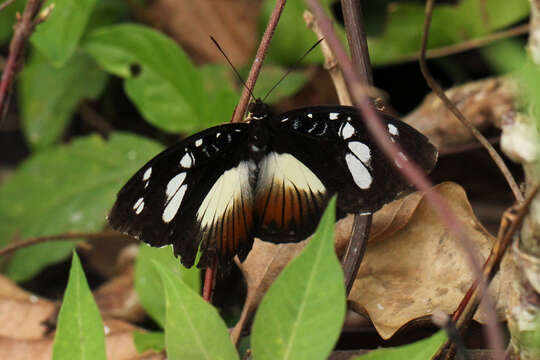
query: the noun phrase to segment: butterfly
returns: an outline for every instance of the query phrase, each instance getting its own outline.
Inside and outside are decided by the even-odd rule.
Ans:
[[[374,212],[409,186],[396,169],[411,159],[427,173],[435,166],[438,152],[426,137],[410,126],[394,117],[380,113],[391,140],[407,151],[409,158],[401,152],[395,160],[389,160],[375,144],[356,108],[345,106],[320,106],[301,108],[274,116],[260,99],[250,106],[250,121],[245,123],[230,123],[216,126],[195,134],[164,151],[145,164],[121,189],[108,218],[112,227],[157,247],[172,244],[176,255],[187,268],[193,266],[198,250],[201,254],[198,267],[206,267],[216,256],[220,265],[228,264],[236,254],[243,262],[251,248],[255,237],[276,243],[301,241],[313,233],[330,198],[337,193],[338,217],[349,213]]]

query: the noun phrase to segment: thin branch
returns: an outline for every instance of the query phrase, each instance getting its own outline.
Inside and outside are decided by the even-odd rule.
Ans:
[[[446,95],[442,89],[434,79],[429,72],[426,61],[425,56],[433,6],[433,0],[428,0],[426,6],[426,16],[421,46],[420,59],[420,69],[427,83],[432,90],[463,125],[469,129],[474,136],[485,148],[505,178],[514,195],[515,199],[519,202],[523,202],[523,196],[515,180],[501,157],[485,137],[471,124]]]
[[[504,162],[485,137],[471,124],[466,120],[464,116],[450,100],[446,96],[444,92],[431,76],[427,68],[425,57],[426,50],[433,9],[434,0],[427,0],[426,7],[426,13],[422,38],[421,48],[420,65],[421,70],[429,86],[439,97],[452,112],[473,134],[477,139],[487,150],[505,177],[518,202],[523,202],[523,197],[518,186]],[[488,287],[487,282],[482,273],[475,276],[480,288],[481,293],[485,295],[487,318],[487,324],[488,342],[494,350],[495,359],[504,359],[504,348],[502,334],[497,322],[493,300],[489,295],[487,291]]]
[[[108,138],[110,134],[114,129],[105,118],[104,118],[87,102],[84,101],[79,104],[78,108],[78,112],[82,119],[91,126],[95,128],[104,138]]]
[[[74,232],[70,232],[61,234],[31,238],[25,240],[19,241],[14,242],[4,248],[0,249],[0,256],[4,256],[9,254],[17,250],[34,245],[49,242],[70,240],[87,239],[92,239],[108,237],[118,237],[122,235],[118,232],[114,231],[104,231],[102,232],[82,233]]]
[[[456,44],[427,50],[425,55],[426,59],[442,57],[470,50],[487,45],[491,43],[499,40],[521,35],[528,33],[530,25],[529,24],[525,24],[513,28],[490,34],[484,37],[473,39]],[[418,52],[404,55],[396,60],[396,63],[417,60],[420,58],[421,53],[419,50]]]
[[[1,4],[0,5],[0,11],[4,10],[6,8],[15,2],[15,0],[7,0]]]
[[[389,159],[396,159],[399,152],[406,153],[397,144],[392,143],[379,117],[365,93],[361,91],[361,80],[348,58],[336,35],[328,18],[317,0],[306,0],[312,10],[325,34],[325,38],[332,49],[344,74],[353,98],[353,102],[359,109],[363,115],[366,127],[380,148]],[[399,169],[404,177],[419,189],[425,191],[425,196],[451,232],[455,235],[462,247],[473,272],[474,278],[478,280],[481,285],[485,290],[485,282],[483,278],[480,263],[474,246],[463,230],[461,224],[446,202],[437,192],[432,190],[432,184],[418,166],[409,160]],[[487,307],[488,323],[490,327],[498,329],[492,300],[487,295],[485,300],[489,302]],[[502,353],[500,344],[496,344],[495,354]]]
[[[9,49],[9,55],[5,65],[0,84],[0,126],[7,113],[8,108],[16,75],[20,71],[23,60],[25,48],[28,40],[34,30],[36,25],[44,20],[44,18],[37,16],[45,0],[28,0],[22,16],[18,16],[14,28],[14,32]]]
[[[286,2],[286,0],[276,0],[276,4],[270,18],[253,62],[246,84],[238,104],[234,112],[231,122],[241,122],[246,111],[246,109],[250,99],[250,91],[247,89],[253,90],[262,66],[272,37]]]
[[[500,268],[501,262],[515,234],[520,227],[524,219],[527,214],[531,204],[538,192],[539,186],[537,185],[527,197],[523,203],[515,205],[506,211],[503,217],[497,240],[492,249],[489,256],[484,265],[483,271],[488,287]],[[483,294],[480,290],[477,282],[474,282],[467,292],[453,315],[452,319],[461,333],[467,328],[481,302]]]
[[[205,278],[203,284],[202,295],[203,299],[209,303],[212,303],[213,296],[216,277],[217,267],[217,253],[212,260],[212,264],[206,269],[205,274]]]

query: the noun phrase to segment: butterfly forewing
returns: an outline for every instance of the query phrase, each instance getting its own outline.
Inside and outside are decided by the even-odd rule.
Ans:
[[[192,266],[201,240],[207,255],[201,260],[205,261],[210,254],[218,254],[230,259],[237,253],[247,253],[251,247],[253,221],[250,210],[252,206],[252,188],[249,177],[252,165],[243,146],[247,139],[249,126],[245,124],[226,124],[209,129],[188,138],[158,155],[139,170],[120,191],[116,202],[109,215],[109,221],[114,228],[136,237],[153,246],[173,244],[175,253],[181,255],[182,263],[186,266]]]

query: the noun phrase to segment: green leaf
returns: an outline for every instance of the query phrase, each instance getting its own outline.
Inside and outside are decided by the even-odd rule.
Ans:
[[[67,287],[64,295],[63,302],[58,317],[58,323],[53,346],[53,360],[103,359],[106,360],[104,326],[100,314],[89,287],[77,254],[73,252],[71,268]]]
[[[17,12],[21,13],[24,8],[26,1],[24,0],[16,0],[15,2],[0,12],[0,45],[3,45],[9,41],[12,35],[13,31],[13,27],[16,21],[16,16]]]
[[[303,13],[307,8],[305,1],[289,1],[284,9],[278,26],[273,37],[271,46],[267,58],[267,62],[276,63],[283,65],[290,65],[295,64],[300,57],[319,39],[316,36],[311,30],[307,28],[303,19]],[[263,2],[260,18],[260,28],[264,29],[276,2],[272,0],[267,0]],[[316,49],[303,61],[304,63],[311,62],[323,62],[322,52]],[[320,2],[323,7],[328,9],[333,0],[321,0]],[[345,40],[345,33],[338,25],[335,29],[341,38]]]
[[[165,267],[170,273],[175,275],[197,293],[199,293],[201,288],[200,271],[195,267],[188,269],[181,265],[179,259],[174,256],[172,246],[167,246],[163,248],[156,248],[143,244],[139,249],[135,264],[135,288],[141,304],[148,314],[163,328],[165,327],[165,296],[161,281],[161,278],[154,265],[154,261]]]
[[[121,22],[127,21],[129,18],[129,10],[127,7],[125,0],[97,0],[85,30],[82,42],[84,42],[84,38],[92,31],[100,27],[109,26]]]
[[[0,186],[0,246],[5,246],[16,234],[22,238],[59,234],[70,231],[99,231],[105,223],[105,216],[115,200],[117,192],[136,170],[162,149],[160,145],[140,137],[118,133],[106,141],[98,136],[91,136],[74,140],[71,145],[45,150],[31,157],[20,166],[15,174]],[[16,281],[27,280],[47,265],[63,260],[70,252],[74,245],[73,241],[45,243],[22,249],[13,254],[6,273]]]
[[[41,149],[50,145],[57,141],[63,133],[79,102],[84,99],[93,99],[99,96],[105,87],[108,75],[97,67],[94,61],[86,54],[80,51],[75,53],[73,57],[60,69],[51,66],[42,54],[35,50],[25,66],[20,79],[19,94],[19,100],[24,129],[30,144],[36,149]]]
[[[154,262],[162,280],[165,291],[166,309],[165,341],[168,358],[175,359],[238,359],[238,354],[230,340],[227,328],[215,308],[206,302],[179,278],[172,273],[164,266],[158,262]]]
[[[149,350],[153,350],[157,352],[163,351],[165,348],[165,338],[163,332],[144,332],[135,331],[133,334],[133,338],[136,350],[139,354]]]
[[[32,44],[42,52],[52,65],[58,67],[62,67],[74,53],[84,32],[89,19],[95,4],[96,0],[48,0],[44,6],[48,6],[54,2],[54,8],[45,22],[39,24],[31,38]]]
[[[127,94],[145,118],[153,125],[165,131],[172,132],[190,132],[202,129],[216,124],[218,119],[208,117],[204,110],[208,105],[208,100],[203,88],[203,83],[201,75],[190,61],[186,54],[173,41],[157,31],[142,26],[130,24],[122,24],[99,29],[91,33],[85,41],[85,47],[101,66],[111,73],[125,78],[124,86]]]
[[[257,359],[327,359],[340,333],[345,314],[345,294],[343,274],[333,246],[335,218],[335,196],[325,211],[315,234],[300,255],[289,263],[276,280],[263,299],[256,314],[252,330],[251,343],[253,347],[253,357]]]
[[[475,0],[461,0],[454,4],[443,4],[435,6],[431,25],[428,48],[451,45],[487,35],[523,20],[528,16],[530,9],[529,0],[493,0],[482,2]],[[388,3],[384,15],[379,6],[364,7],[364,17],[368,20],[366,26],[374,27],[368,22],[372,19],[386,19],[376,31],[376,36],[368,36],[369,51],[372,64],[377,66],[402,61],[403,56],[419,52],[425,14],[425,3],[383,0]],[[303,1],[287,2],[267,58],[271,62],[282,64],[292,64],[316,41],[316,37],[305,25],[302,15],[307,6]],[[263,4],[263,10],[261,14],[261,25],[265,25],[276,1],[266,0]],[[336,23],[334,27],[343,44],[347,43],[342,26]],[[310,60],[322,61],[321,51],[314,51],[315,55],[310,55]],[[324,8],[328,9],[333,0],[320,1]]]
[[[428,48],[438,47],[456,44],[467,40],[482,37],[494,31],[508,26],[528,16],[530,6],[527,0],[517,0],[510,2],[506,0],[491,0],[482,4],[475,0],[462,0],[456,5],[444,4],[436,6],[433,12],[429,38]],[[387,22],[385,30],[379,36],[368,38],[371,60],[373,64],[380,65],[399,61],[402,56],[411,54],[419,51],[425,15],[425,4],[397,2],[388,7]],[[481,7],[485,6],[488,22],[484,23],[486,18]]]
[[[444,331],[440,331],[430,337],[401,347],[379,349],[371,351],[367,354],[355,358],[355,360],[400,360],[404,359],[411,360],[430,360],[435,353],[439,348],[447,339],[446,333]]]

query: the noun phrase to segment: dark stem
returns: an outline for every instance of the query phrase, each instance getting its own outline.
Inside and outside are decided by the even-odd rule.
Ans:
[[[352,61],[360,77],[362,84],[373,86],[373,79],[366,37],[364,29],[362,12],[360,0],[341,0],[342,10],[345,21],[346,32],[352,57]],[[355,214],[353,230],[346,251],[342,264],[344,272],[346,292],[348,297],[351,290],[359,268],[363,259],[367,245],[371,225],[372,217],[372,213],[364,213],[362,214]]]
[[[353,230],[342,262],[345,280],[346,293],[349,294],[356,278],[357,273],[362,261],[367,246],[372,219],[372,213],[364,213],[362,214],[356,214],[354,218]]]
[[[370,85],[373,85],[372,69],[369,56],[367,40],[364,29],[361,0],[341,0],[342,11],[344,18],[347,37],[353,64],[354,64],[363,83]]]
[[[238,104],[233,114],[231,122],[241,122],[245,113],[251,96],[250,94],[253,90],[265,58],[270,42],[278,23],[281,14],[287,0],[277,0],[274,8],[262,38],[254,60],[244,89]]]
[[[9,55],[3,71],[0,83],[0,125],[6,116],[12,92],[14,80],[21,67],[27,42],[33,31],[37,23],[36,18],[45,0],[28,0],[22,16],[19,16],[14,27],[14,33],[9,46]]]

